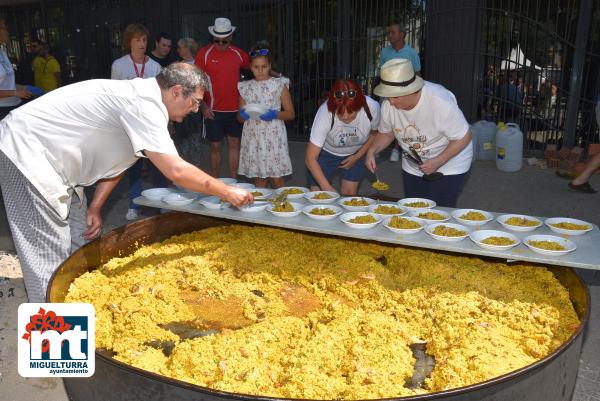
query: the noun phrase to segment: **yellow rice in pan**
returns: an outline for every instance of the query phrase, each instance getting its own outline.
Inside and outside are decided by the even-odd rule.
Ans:
[[[96,346],[114,352],[116,359],[151,372],[224,391],[277,397],[316,399],[368,399],[404,396],[443,390],[478,383],[523,367],[553,352],[580,325],[567,291],[546,268],[528,265],[510,265],[419,250],[304,234],[278,229],[230,225],[173,237],[162,243],[141,247],[132,255],[115,259],[73,281],[66,301],[94,303],[96,313]],[[427,353],[435,357],[435,367],[421,389],[410,389],[404,384],[412,377],[415,360],[409,345],[425,341]],[[176,322],[190,323],[202,329],[219,329],[217,334],[183,340],[163,326]],[[174,342],[172,354],[164,353],[157,342]]]

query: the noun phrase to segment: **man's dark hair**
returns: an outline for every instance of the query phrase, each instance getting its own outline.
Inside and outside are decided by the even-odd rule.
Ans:
[[[31,40],[31,45],[37,45],[40,49],[44,49],[48,51],[50,50],[47,42],[41,39],[36,39],[38,38]]]
[[[160,40],[164,38],[164,39],[168,40],[173,41],[172,36],[165,32],[159,32],[155,37],[155,42],[160,42]]]
[[[402,19],[395,19],[391,21],[390,22],[389,26],[398,26],[400,32],[405,33],[406,33],[406,28],[404,23]]]
[[[205,90],[208,88],[208,80],[204,72],[194,65],[181,62],[175,62],[161,69],[160,73],[156,77],[157,82],[162,89],[167,89],[176,85],[181,85],[183,88],[183,95],[186,97],[190,95],[200,87]]]

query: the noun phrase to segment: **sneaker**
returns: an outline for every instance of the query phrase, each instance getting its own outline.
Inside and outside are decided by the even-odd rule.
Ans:
[[[395,148],[393,149],[392,149],[389,160],[391,162],[398,162],[400,159],[400,153],[399,149]]]
[[[127,212],[125,218],[130,221],[136,220],[140,218],[140,213],[138,209],[133,209],[129,208]]]

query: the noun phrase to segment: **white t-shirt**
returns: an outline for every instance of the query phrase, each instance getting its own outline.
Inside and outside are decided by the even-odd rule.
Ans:
[[[77,83],[56,89],[12,111],[0,124],[0,149],[47,200],[63,220],[67,217],[72,191],[82,194],[82,186],[88,186],[101,179],[117,176],[143,156],[142,150],[178,155],[167,128],[168,113],[161,99],[161,92],[156,79],[110,80],[98,79]]]
[[[115,60],[112,65],[111,70],[111,79],[118,79],[122,80],[131,79],[138,77],[135,70],[133,62],[129,54]],[[143,68],[145,73],[139,78],[152,78],[159,74],[161,67],[157,62],[148,57],[145,65],[136,63],[138,74],[141,74]]]
[[[382,133],[392,133],[405,151],[410,154],[410,145],[416,150],[424,161],[434,158],[440,154],[448,145],[450,140],[459,140],[467,133],[469,126],[452,93],[443,86],[425,81],[418,104],[411,110],[401,110],[394,107],[386,100],[382,103],[381,120],[378,130]],[[469,143],[465,148],[452,158],[438,170],[446,175],[455,175],[464,173],[469,170],[473,156],[472,143]],[[415,163],[403,157],[402,164],[403,170],[413,175],[422,176],[423,174]]]
[[[8,58],[6,53],[4,49],[0,49],[0,90],[16,90],[15,78],[15,74],[13,69],[12,64]],[[15,106],[21,103],[21,99],[13,96],[11,97],[0,98],[0,107],[10,107]]]
[[[357,152],[360,148],[368,139],[371,130],[376,130],[380,123],[380,107],[378,103],[369,97],[365,96],[372,118],[370,121],[363,107],[358,113],[355,119],[348,124],[342,122],[335,114],[333,128],[331,127],[332,113],[328,111],[326,102],[321,105],[317,112],[311,129],[310,142],[332,154],[338,156],[348,156]]]

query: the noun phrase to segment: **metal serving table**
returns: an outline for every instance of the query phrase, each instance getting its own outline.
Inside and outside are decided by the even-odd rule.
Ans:
[[[237,221],[331,235],[395,244],[467,254],[485,256],[503,259],[509,262],[514,261],[523,261],[596,270],[600,270],[600,232],[597,225],[593,224],[593,230],[581,236],[569,236],[553,233],[545,224],[531,232],[516,232],[507,230],[498,223],[495,218],[503,213],[490,212],[494,215],[494,219],[482,226],[468,227],[471,231],[492,229],[510,232],[522,241],[526,237],[533,234],[548,234],[568,238],[576,244],[577,248],[574,252],[560,256],[537,254],[522,244],[508,250],[488,250],[480,248],[468,238],[457,242],[445,242],[434,239],[423,230],[416,234],[400,235],[389,230],[380,223],[372,229],[352,229],[338,219],[323,221],[311,219],[302,213],[294,217],[278,217],[267,211],[253,212],[243,212],[232,206],[224,209],[209,209],[200,204],[197,200],[186,206],[175,206],[159,201],[152,201],[142,196],[134,199],[134,203],[139,205],[185,212]],[[457,209],[441,207],[436,208],[450,213]],[[304,199],[292,199],[293,202],[311,204]],[[544,217],[533,216],[545,221]]]

